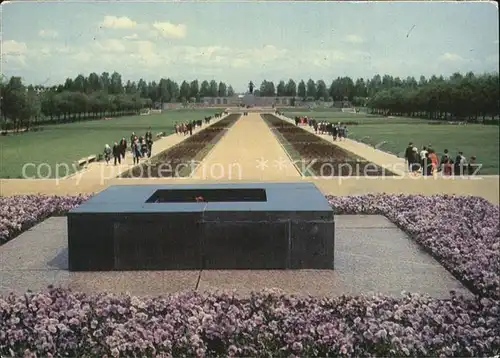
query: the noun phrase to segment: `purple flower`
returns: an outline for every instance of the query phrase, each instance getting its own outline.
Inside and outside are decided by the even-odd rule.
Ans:
[[[90,195],[70,196],[53,196],[31,195],[19,195],[15,196],[0,197],[0,244],[4,243],[17,235],[50,216],[55,215],[62,215],[73,208],[87,200],[91,197]]]
[[[151,298],[109,295],[105,294],[91,295],[50,287],[44,292],[0,297],[0,356],[75,356],[84,357],[155,356],[160,357],[183,356],[356,356],[492,356],[500,352],[500,262],[499,207],[475,197],[384,195],[365,195],[349,197],[328,197],[337,213],[383,214],[398,225],[476,293],[474,298],[466,298],[453,294],[449,300],[441,300],[414,293],[404,293],[399,297],[382,296],[348,296],[324,298],[287,296],[277,291],[254,292],[249,298],[239,298],[230,293],[204,294],[189,292]],[[83,198],[21,196],[0,199],[0,233],[15,234],[52,214],[59,214],[80,203]]]

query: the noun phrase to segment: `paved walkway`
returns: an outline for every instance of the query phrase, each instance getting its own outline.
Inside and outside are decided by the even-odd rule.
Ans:
[[[250,113],[246,116],[242,116],[216,145],[192,175],[192,179],[211,180],[256,180],[260,181],[281,179],[286,180],[290,178],[300,179],[300,174],[291,162],[288,156],[262,118],[259,113]]]
[[[346,150],[354,154],[364,158],[368,161],[374,163],[387,169],[398,175],[404,175],[409,172],[406,169],[405,160],[393,154],[376,149],[364,143],[358,142],[347,138],[341,141],[334,141],[331,135],[316,134],[311,126],[301,126],[299,127],[314,134],[336,145],[341,148]],[[294,120],[285,116],[278,116],[281,118],[295,125]]]
[[[93,180],[97,179],[101,182],[114,178],[118,176],[134,166],[132,154],[128,151],[121,165],[113,166],[113,159],[108,165],[103,161],[89,164],[87,168],[82,170],[67,178],[68,179],[76,179],[81,181],[81,179],[89,179]],[[175,134],[175,133],[161,138],[155,141],[152,148],[152,156],[157,155],[169,148],[170,148],[190,137],[182,134]],[[210,125],[204,125],[193,130],[193,134],[207,128],[225,117],[226,116],[211,120]],[[141,159],[141,163],[147,160],[145,159]]]

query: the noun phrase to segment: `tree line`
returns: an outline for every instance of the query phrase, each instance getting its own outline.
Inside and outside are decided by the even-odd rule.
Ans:
[[[360,78],[354,80],[349,77],[339,77],[333,80],[329,86],[322,80],[315,81],[310,79],[306,82],[302,79],[297,85],[295,81],[291,79],[286,83],[281,80],[275,88],[273,81],[264,80],[261,84],[260,89],[253,92],[259,96],[289,96],[308,101],[348,101],[355,106],[367,106],[373,114],[396,115],[414,117],[422,117],[430,119],[464,119],[476,121],[480,118],[484,121],[488,118],[493,119],[500,115],[499,100],[500,96],[499,73],[491,73],[476,75],[472,71],[464,75],[455,73],[447,79],[442,76],[420,77],[418,81],[413,77],[401,78],[388,75],[381,76],[377,75],[367,80]]]
[[[366,102],[372,113],[390,115],[413,117],[418,117],[441,120],[464,120],[476,122],[480,120],[484,122],[491,121],[498,124],[496,120],[500,114],[500,86],[498,73],[475,75],[471,71],[464,76],[458,73],[453,74],[449,79],[435,78],[416,86],[397,86],[377,92]]]
[[[329,85],[323,80],[300,80],[297,84],[293,79],[278,82],[276,86],[272,81],[264,80],[253,92],[256,96],[279,97],[285,96],[307,101],[348,101],[355,106],[366,106],[375,114],[415,116],[436,119],[468,118],[473,120],[491,118],[499,115],[499,80],[498,73],[476,75],[470,72],[464,75],[456,73],[448,78],[434,75],[428,78],[420,76],[418,80],[411,76],[404,79],[387,75],[375,75],[370,79],[343,77],[336,77]],[[9,124],[15,128],[25,128],[32,124],[65,122],[102,117],[107,114],[115,116],[135,114],[144,108],[148,108],[165,103],[197,103],[204,97],[223,97],[235,95],[233,88],[223,82],[209,81],[184,81],[180,84],[170,79],[147,82],[141,78],[138,82],[130,81],[123,82],[120,74],[116,72],[110,74],[105,72],[100,75],[92,73],[88,76],[78,75],[75,79],[67,78],[64,84],[50,87],[24,85],[19,77],[13,77],[7,82],[0,82],[1,108],[4,128]]]
[[[147,82],[141,78],[138,82],[128,80],[124,82],[121,75],[116,72],[110,74],[104,71],[102,74],[92,73],[88,76],[80,75],[73,79],[68,77],[64,83],[50,87],[26,85],[22,82],[21,78],[13,76],[7,81],[1,80],[0,85],[0,91],[2,126],[5,129],[29,128],[32,124],[73,122],[78,120],[99,118],[108,115],[116,116],[136,114],[143,108],[163,107],[163,103],[197,103],[202,97],[233,96],[234,92],[233,87],[223,82],[209,81],[183,81],[179,84],[171,79],[163,79]]]

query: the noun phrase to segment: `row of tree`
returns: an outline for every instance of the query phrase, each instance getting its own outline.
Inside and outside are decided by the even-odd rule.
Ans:
[[[435,85],[445,83],[452,87],[461,86],[471,86],[465,82],[461,83],[470,79],[475,79],[474,84],[478,89],[482,87],[482,82],[484,78],[498,78],[498,74],[491,74],[475,76],[471,71],[464,76],[458,73],[453,74],[450,78],[446,79],[442,76],[432,76],[429,78],[420,75],[418,82],[414,77],[410,76],[405,79],[388,75],[376,75],[370,79],[359,78],[354,80],[349,77],[339,77],[335,79],[328,85],[322,80],[315,81],[311,79],[305,81],[300,79],[298,86],[292,78],[287,82],[281,81],[275,86],[273,82],[265,80],[261,83],[260,88],[254,91],[255,96],[289,96],[304,100],[315,101],[342,101],[347,100],[353,102],[357,105],[361,105],[366,104],[366,99],[373,97],[378,93],[398,89],[402,91],[410,91],[420,88],[429,88]],[[249,87],[254,85],[250,82]]]
[[[138,82],[128,80],[127,82],[122,82],[122,77],[118,72],[114,72],[110,75],[108,72],[104,72],[100,75],[92,73],[87,77],[80,75],[73,79],[67,78],[64,84],[51,87],[51,90],[59,93],[65,91],[80,92],[88,94],[99,91],[104,91],[111,95],[128,94],[138,94],[142,98],[149,98],[153,103],[178,102],[197,102],[203,97],[222,97],[235,95],[232,87],[223,82],[217,83],[215,80],[198,82],[198,80],[188,81],[182,81],[180,84],[170,79],[161,78],[158,82],[154,81],[148,82],[141,78]]]
[[[47,88],[42,86],[24,85],[19,77],[13,77],[7,82],[0,82],[1,100],[1,111],[4,127],[9,124],[15,128],[29,127],[34,120],[36,123],[73,121],[82,119],[103,117],[107,114],[115,116],[133,114],[144,108],[150,108],[168,102],[197,102],[203,97],[222,97],[234,95],[234,89],[223,82],[210,81],[183,81],[180,85],[171,79],[147,82],[141,78],[138,82],[128,81],[124,83],[120,74],[116,72],[110,74],[105,72],[100,75],[92,73],[87,77],[80,75],[73,79],[68,78],[64,84]],[[457,73],[446,79],[442,76],[420,77],[418,81],[413,77],[401,78],[388,75],[376,75],[371,79],[340,77],[333,80],[328,87],[324,80],[300,80],[298,84],[292,79],[279,82],[276,87],[273,82],[264,80],[253,93],[258,96],[289,96],[304,100],[349,101],[357,106],[369,106],[374,113],[390,113],[394,115],[423,116],[433,118],[493,116],[498,115],[499,81],[498,74],[475,75],[469,72],[464,76]],[[253,88],[253,82],[248,86]]]
[[[12,77],[6,82],[2,80],[0,84],[1,114],[3,119],[2,128],[9,129],[29,128],[32,124],[68,122],[77,120],[97,118],[109,115],[115,116],[135,114],[144,108],[162,107],[165,102],[179,103],[197,102],[203,97],[234,96],[234,89],[223,82],[210,81],[202,81],[200,85],[198,80],[189,81],[183,81],[180,85],[171,79],[162,79],[158,82],[153,81],[149,82],[141,79],[137,82],[129,81],[123,83],[121,75],[116,72],[110,74],[105,72],[100,75],[92,73],[87,77],[80,75],[73,79],[69,78],[62,84],[50,87],[28,85],[24,85],[20,77]]]
[[[367,101],[367,105],[373,113],[388,115],[398,115],[412,117],[422,117],[430,119],[459,120],[486,121],[487,117],[492,120],[500,115],[500,86],[498,73],[477,75],[468,72],[464,77],[457,72],[448,79],[439,78],[417,86],[397,86],[377,92]]]

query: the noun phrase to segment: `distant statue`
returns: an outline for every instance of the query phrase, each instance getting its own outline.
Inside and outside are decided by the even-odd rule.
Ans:
[[[254,85],[252,81],[251,80],[248,86],[249,90],[250,95],[251,94],[253,94]]]

